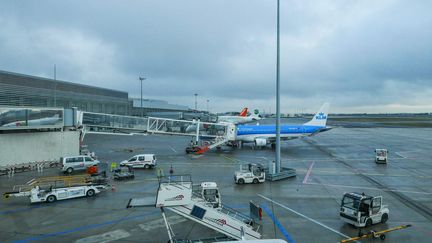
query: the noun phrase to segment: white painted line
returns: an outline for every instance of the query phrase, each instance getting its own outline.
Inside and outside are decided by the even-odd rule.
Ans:
[[[145,224],[139,224],[138,226],[143,230],[148,231],[152,231],[158,228],[165,227],[165,223],[163,219],[158,219],[149,222]],[[170,225],[173,225],[187,221],[189,220],[181,216],[175,215],[173,216],[167,217],[167,221],[168,221]]]
[[[140,183],[148,181],[158,181],[158,179],[156,178],[152,178],[154,179],[150,179],[136,180],[124,182],[124,184],[133,184]]]
[[[367,187],[351,186],[346,185],[328,184],[324,184],[308,182],[304,184],[311,185],[317,185],[335,187],[351,188],[360,189],[374,190],[387,191],[400,192],[404,193],[423,194],[428,195],[432,195],[432,192],[428,192],[410,191],[405,190],[387,189],[383,189],[371,187]]]
[[[171,146],[168,147],[174,152],[177,153],[179,151],[176,150]]]
[[[304,178],[303,183],[304,184],[306,183],[309,177],[315,162],[311,162],[313,163],[310,165],[308,170]]]
[[[95,235],[88,237],[76,240],[75,242],[78,243],[104,243],[113,241],[118,240],[129,237],[130,235],[131,234],[126,231],[121,229],[117,229],[119,230],[116,230],[97,235]]]
[[[408,158],[404,156],[399,153],[400,152],[395,152],[395,154],[405,159],[406,159]]]
[[[259,196],[264,199],[274,203],[279,206],[292,212],[302,217],[327,229],[337,234],[346,238],[352,238],[340,232],[313,219],[305,215],[290,208],[282,204],[268,198],[260,194],[256,194]]]

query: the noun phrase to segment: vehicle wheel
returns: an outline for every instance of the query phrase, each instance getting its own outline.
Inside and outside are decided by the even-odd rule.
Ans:
[[[253,179],[253,184],[258,184],[259,180],[258,182],[258,179]]]
[[[53,195],[51,195],[47,197],[46,202],[51,203],[55,202],[56,201],[56,197]]]
[[[244,184],[245,183],[244,179],[240,178],[242,179],[238,179],[238,184]]]
[[[383,223],[387,222],[388,218],[388,213],[387,215],[386,213],[382,215],[381,219],[381,223]]]
[[[151,167],[147,164],[145,165],[144,166],[145,169],[149,169]]]
[[[92,189],[91,189],[87,191],[86,195],[87,197],[91,197],[95,195],[95,191]]]
[[[379,238],[382,240],[385,240],[386,237],[385,234],[381,234]]]
[[[364,226],[369,227],[372,225],[372,219],[370,218],[369,217],[366,221],[366,225]]]
[[[73,168],[69,168],[65,171],[69,174],[71,174],[73,172]]]

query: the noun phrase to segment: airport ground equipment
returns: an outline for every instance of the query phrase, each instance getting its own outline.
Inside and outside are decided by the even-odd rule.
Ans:
[[[260,229],[260,225],[250,217],[222,204],[219,190],[216,183],[212,182],[204,182],[197,186],[193,186],[190,176],[177,176],[164,177],[160,179],[157,193],[156,202],[151,198],[139,198],[130,200],[127,207],[154,206],[160,208],[166,225],[169,238],[173,243],[174,234],[166,218],[164,209],[167,209],[179,215],[225,235],[231,238],[239,240],[244,239],[255,240],[261,238]]]
[[[388,157],[388,150],[386,149],[375,149],[375,162],[378,163],[387,163]]]
[[[359,236],[346,239],[339,241],[342,243],[351,242],[367,238],[380,238],[381,240],[385,240],[386,236],[385,233],[391,232],[404,229],[413,226],[409,224],[407,225],[403,225],[384,230],[379,231],[375,231],[371,230],[371,231],[365,234],[361,233],[359,233]]]
[[[155,155],[153,154],[140,154],[132,157],[127,160],[120,162],[120,166],[130,166],[134,168],[142,168],[147,169],[154,168],[157,164],[157,160]]]
[[[71,174],[72,172],[81,170],[85,170],[89,167],[92,166],[96,166],[101,162],[97,160],[96,160],[89,156],[81,156],[83,155],[78,156],[60,157],[60,162],[62,165],[62,171],[65,173]]]
[[[235,183],[239,184],[243,184],[247,183],[248,184],[252,183],[255,184],[265,182],[265,174],[264,167],[260,164],[254,163],[250,163],[245,165],[244,164],[240,164],[240,169],[237,171],[235,171],[234,179]]]
[[[387,205],[383,205],[382,196],[374,197],[365,195],[364,193],[357,193],[353,192],[351,193],[345,193],[342,199],[340,210],[340,214],[341,220],[357,227],[368,227],[374,224],[380,223],[384,223],[388,220],[389,214],[389,210]]]
[[[116,168],[113,172],[113,178],[116,180],[121,180],[134,179],[134,172],[132,167],[130,166],[122,166],[124,167]]]
[[[201,147],[196,145],[190,145],[188,146],[187,146],[185,150],[186,154],[192,153],[196,153],[201,150]]]
[[[51,203],[57,200],[64,200],[79,197],[91,197],[99,193],[108,186],[107,178],[94,177],[87,175],[80,175],[76,176],[64,176],[46,177],[34,179],[31,180],[24,185],[15,185],[12,191],[3,193],[4,198],[17,197],[29,197],[31,203],[43,202],[47,202]]]

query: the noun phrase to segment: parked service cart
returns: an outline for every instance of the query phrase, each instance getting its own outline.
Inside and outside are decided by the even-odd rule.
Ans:
[[[30,181],[25,185],[15,186],[11,192],[6,192],[2,195],[6,198],[15,197],[29,197],[31,203],[43,202],[47,202],[51,203],[60,200],[70,199],[80,197],[91,197],[99,193],[108,186],[107,181],[97,177],[92,177],[88,175],[81,176],[73,176],[53,177],[49,177],[34,179]]]
[[[342,220],[348,223],[357,227],[367,227],[373,224],[381,223],[385,223],[388,219],[389,215],[389,210],[387,206],[382,204],[382,196],[374,197],[365,195],[364,193],[357,193],[354,192],[350,193],[345,193],[342,200],[340,210],[340,216]]]
[[[124,166],[119,168],[118,168],[113,171],[114,172],[113,177],[116,180],[121,180],[134,179],[134,172],[132,167],[130,166]]]
[[[134,168],[146,168],[144,169],[154,168],[157,164],[156,156],[153,154],[138,154],[140,155],[136,155],[127,160],[120,162],[120,166],[130,166]]]
[[[238,184],[251,183],[255,184],[265,182],[265,173],[264,168],[261,164],[253,163],[248,163],[250,164],[243,165],[241,164],[239,170],[235,172],[234,181]]]
[[[376,159],[375,157],[375,162],[378,163],[387,163],[388,155],[388,150],[386,149],[375,149]]]

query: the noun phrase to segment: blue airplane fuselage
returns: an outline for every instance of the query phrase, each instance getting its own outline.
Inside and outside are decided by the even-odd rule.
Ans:
[[[275,139],[276,135],[276,125],[237,125],[237,140],[247,142],[253,142],[257,138],[262,138],[266,139],[271,140]],[[280,125],[281,134],[281,138],[286,139],[291,139],[311,135],[320,131],[326,128],[325,126],[300,125],[299,125]]]

